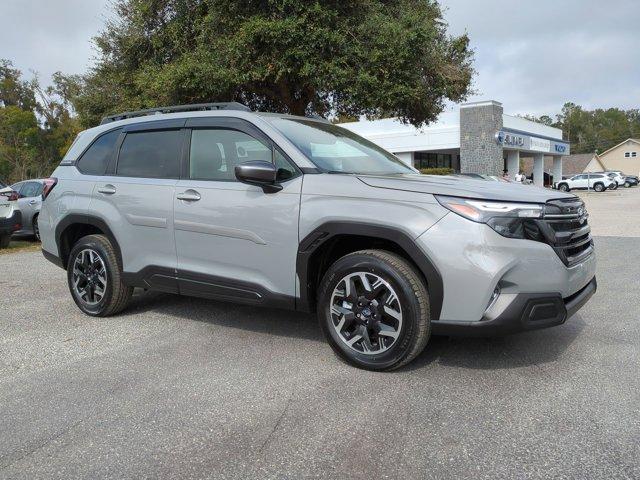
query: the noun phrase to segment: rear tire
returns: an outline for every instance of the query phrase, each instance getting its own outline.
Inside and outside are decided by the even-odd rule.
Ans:
[[[627,180],[624,184],[625,189],[626,188],[630,188],[631,186],[631,185]]]
[[[82,238],[75,244],[70,253],[67,268],[68,285],[73,299],[78,307],[88,315],[100,317],[104,317],[116,314],[123,310],[129,302],[134,289],[125,285],[122,280],[121,270],[114,247],[104,235],[89,235]]]
[[[428,293],[423,280],[416,270],[403,258],[390,252],[379,250],[363,250],[345,256],[339,259],[329,268],[320,284],[317,309],[320,325],[330,346],[339,357],[350,364],[363,369],[383,371],[399,368],[414,359],[425,347],[429,339],[431,330]]]
[[[567,184],[563,183],[562,182],[559,186],[558,184],[558,190],[565,192],[569,192],[570,190],[570,189]]]
[[[0,236],[0,249],[8,248],[9,245],[11,240],[11,236],[10,234],[8,235],[4,235]]]
[[[605,189],[603,184],[601,183],[596,183],[594,186],[594,191],[599,192],[603,192]]]
[[[34,234],[35,237],[37,241],[41,241],[38,223],[38,214],[36,214],[33,218],[32,222],[32,226]]]

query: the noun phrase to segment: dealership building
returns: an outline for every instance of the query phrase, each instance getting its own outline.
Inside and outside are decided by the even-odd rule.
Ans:
[[[502,176],[505,169],[512,179],[519,171],[521,158],[531,158],[533,162],[533,179],[536,184],[543,185],[545,173],[552,175],[554,179],[562,178],[562,158],[570,154],[570,144],[562,139],[562,130],[514,116],[504,114],[502,104],[496,101],[484,101],[463,104],[451,111],[443,112],[437,121],[419,129],[393,118],[386,119],[343,123],[342,126],[372,141],[398,156],[404,162],[417,168],[448,167],[459,173],[477,173]],[[552,160],[551,172],[545,171],[545,156]]]

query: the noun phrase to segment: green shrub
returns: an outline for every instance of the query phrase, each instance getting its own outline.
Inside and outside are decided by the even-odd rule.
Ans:
[[[422,174],[429,175],[449,175],[454,173],[454,170],[451,168],[442,167],[438,168],[426,168],[420,169],[420,173]]]

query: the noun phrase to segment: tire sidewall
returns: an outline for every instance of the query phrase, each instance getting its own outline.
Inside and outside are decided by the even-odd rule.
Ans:
[[[75,244],[70,253],[67,265],[67,277],[69,289],[72,297],[77,306],[85,313],[92,316],[102,316],[106,311],[111,303],[114,292],[114,284],[113,269],[119,267],[116,265],[112,265],[109,260],[109,254],[102,242],[90,237],[85,237]],[[73,286],[73,264],[78,253],[84,249],[91,249],[95,251],[99,254],[105,265],[107,272],[107,286],[105,294],[99,303],[91,306],[84,304],[76,295]]]
[[[319,297],[317,310],[321,328],[325,337],[333,349],[340,357],[365,369],[380,370],[386,369],[400,362],[411,350],[417,328],[417,316],[421,314],[419,303],[407,279],[398,272],[394,268],[378,258],[363,254],[346,256],[339,260],[329,269],[321,283],[322,287]],[[397,294],[402,310],[403,322],[399,337],[389,350],[375,355],[368,355],[359,353],[347,346],[341,339],[333,326],[333,321],[331,315],[331,297],[336,286],[345,276],[355,272],[368,272],[379,276],[389,283]]]
[[[598,183],[594,186],[594,190],[597,192],[601,192],[604,191],[604,188],[602,184]]]
[[[567,184],[561,184],[559,188],[560,190],[564,192],[568,192],[569,190],[569,188]]]

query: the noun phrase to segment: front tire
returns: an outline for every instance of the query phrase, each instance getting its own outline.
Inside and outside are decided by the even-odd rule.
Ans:
[[[570,190],[567,184],[563,183],[558,186],[558,190],[565,192],[569,192]]]
[[[69,289],[76,304],[87,315],[102,317],[113,315],[123,310],[128,304],[134,289],[125,285],[122,280],[121,271],[114,247],[104,235],[89,235],[82,238],[75,244],[70,253],[67,265],[67,273]]]
[[[598,183],[594,185],[594,190],[597,192],[603,192],[605,189],[604,185],[600,183]]]
[[[321,282],[317,308],[320,325],[329,344],[339,357],[354,366],[370,370],[390,370],[398,368],[413,360],[425,347],[429,339],[431,330],[428,293],[424,281],[416,270],[403,258],[390,252],[379,250],[363,250],[345,256],[339,259],[329,268]]]
[[[625,181],[624,186],[626,188],[630,188],[631,186],[631,184],[627,181]]]

